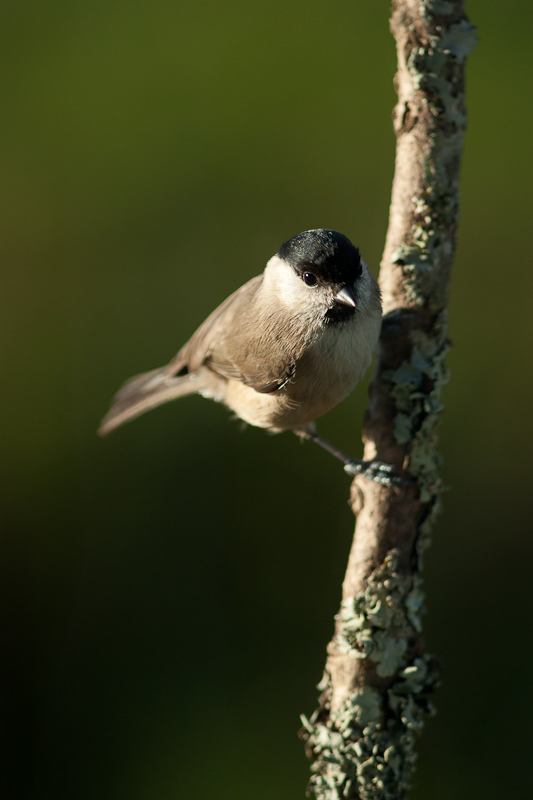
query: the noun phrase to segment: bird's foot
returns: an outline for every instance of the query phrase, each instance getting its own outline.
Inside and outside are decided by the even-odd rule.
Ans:
[[[377,461],[363,461],[349,458],[336,448],[317,434],[314,427],[309,426],[306,428],[298,430],[294,432],[302,438],[312,440],[336,458],[343,462],[345,471],[352,476],[361,475],[369,479],[387,486],[415,485],[414,481],[399,474],[398,469],[392,465]]]
[[[369,480],[377,482],[387,486],[400,485],[414,485],[413,481],[407,479],[399,474],[397,469],[392,465],[376,461],[361,461],[353,459],[347,459],[344,469],[349,475],[362,475]]]

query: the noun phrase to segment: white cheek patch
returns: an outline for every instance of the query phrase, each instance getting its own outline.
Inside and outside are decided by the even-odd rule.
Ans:
[[[292,313],[296,312],[303,313],[321,320],[329,308],[331,299],[328,294],[318,287],[308,287],[292,267],[276,255],[267,262],[264,274],[263,289],[269,297],[274,297]],[[375,305],[375,298],[374,281],[365,262],[362,258],[362,275],[355,283],[358,298],[357,303],[356,316],[367,311],[372,311]]]
[[[315,299],[312,288],[307,287],[292,267],[277,256],[273,256],[267,264],[264,275],[265,275],[264,281],[266,290],[276,295],[280,302],[292,309],[299,308]]]

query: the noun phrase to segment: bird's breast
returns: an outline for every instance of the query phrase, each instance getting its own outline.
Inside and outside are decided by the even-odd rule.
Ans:
[[[229,381],[225,401],[243,420],[253,425],[277,431],[303,427],[324,414],[348,396],[369,367],[379,334],[380,318],[362,325],[355,320],[338,326],[332,325],[325,326],[312,337],[297,362],[293,378],[279,390],[268,394],[262,394],[237,381]]]
[[[305,406],[314,419],[325,413],[348,396],[365,373],[372,359],[373,348],[363,343],[355,324],[348,323],[341,326],[327,326],[303,356],[297,366],[293,383],[287,387],[288,394],[296,401]]]

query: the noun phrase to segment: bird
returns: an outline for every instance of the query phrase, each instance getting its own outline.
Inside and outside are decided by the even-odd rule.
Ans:
[[[99,429],[100,435],[106,435],[117,427],[166,402],[194,393],[226,405],[238,419],[273,433],[290,430],[302,438],[313,440],[342,461],[347,472],[359,474],[385,484],[395,483],[394,468],[387,464],[351,460],[317,434],[315,422],[350,394],[370,366],[379,338],[382,320],[381,298],[379,288],[360,252],[345,235],[333,230],[318,228],[305,231],[285,241],[268,262],[263,272],[240,287],[209,315],[168,365],[133,377],[119,390]]]

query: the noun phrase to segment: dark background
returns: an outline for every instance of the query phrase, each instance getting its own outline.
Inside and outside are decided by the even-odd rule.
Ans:
[[[353,528],[347,501],[349,479],[329,456],[288,434],[272,437],[233,422],[225,409],[194,396],[161,408],[101,441],[94,432],[117,386],[131,375],[166,363],[213,307],[260,270],[284,239],[310,227],[333,227],[353,238],[376,274],[386,229],[395,146],[391,123],[396,48],[388,29],[388,2],[159,0],[5,0],[0,11],[2,82],[0,118],[3,370],[2,473],[2,796],[11,800],[226,800],[286,800],[303,797],[309,769],[298,737],[299,714],[313,711]],[[479,800],[526,797],[531,758],[531,504],[531,275],[528,234],[531,4],[525,0],[471,0],[467,7],[481,39],[468,64],[469,129],[464,147],[461,226],[450,308],[452,382],[446,390],[442,437],[445,482],[451,486],[427,559],[427,644],[443,662],[443,684],[437,695],[438,715],[426,724],[413,800]],[[359,433],[367,389],[363,387],[321,422],[320,430],[354,456],[361,452]]]

